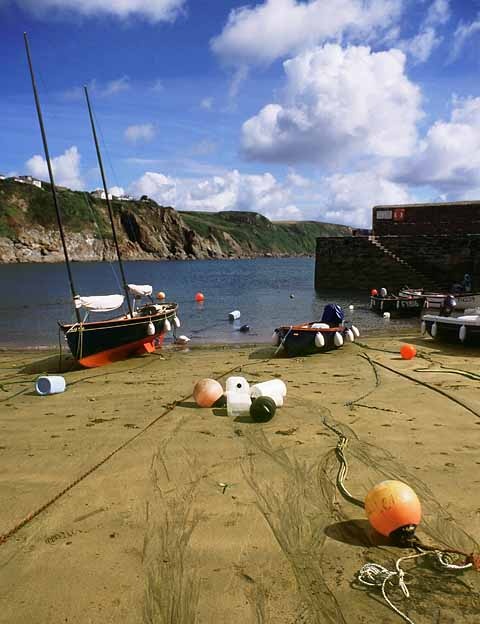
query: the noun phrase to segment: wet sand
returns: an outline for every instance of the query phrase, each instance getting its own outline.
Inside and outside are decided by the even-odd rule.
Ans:
[[[273,357],[274,349],[266,345],[165,350],[94,370],[76,370],[65,360],[66,392],[41,398],[33,390],[38,374],[58,372],[58,357],[46,352],[0,352],[0,534],[9,536],[0,546],[0,623],[89,623],[234,624],[393,623],[403,621],[385,604],[379,589],[367,588],[356,581],[357,571],[368,561],[393,569],[396,559],[414,551],[395,548],[369,528],[364,511],[342,498],[335,486],[338,464],[334,450],[339,437],[324,423],[332,424],[350,438],[345,452],[350,466],[346,484],[352,494],[362,500],[372,485],[387,478],[404,480],[415,489],[422,502],[423,520],[416,534],[428,544],[445,544],[467,552],[479,551],[480,531],[480,352],[443,346],[416,335],[364,338],[335,352],[299,358]],[[405,562],[410,599],[392,585],[387,594],[416,623],[478,623],[480,611],[480,574],[474,571],[456,572],[442,570],[430,559]],[[229,419],[224,408],[197,408],[191,395],[196,379],[213,376],[223,383],[229,374],[241,374],[253,383],[279,376],[288,388],[285,404],[268,423],[252,423],[249,418]],[[417,345],[417,358],[402,361],[398,350],[405,341]]]

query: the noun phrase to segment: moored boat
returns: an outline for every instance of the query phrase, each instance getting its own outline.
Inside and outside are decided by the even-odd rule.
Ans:
[[[459,343],[469,346],[480,346],[480,308],[466,311],[469,313],[459,316],[447,316],[427,314],[423,316],[421,327],[422,334],[428,333],[432,338],[448,342]]]
[[[440,309],[443,305],[446,297],[451,296],[455,297],[457,310],[465,310],[469,308],[473,308],[480,307],[480,293],[476,292],[451,293],[429,292],[422,289],[413,289],[405,288],[399,291],[399,296],[425,296],[425,302],[424,307],[427,309]]]
[[[411,294],[404,296],[400,295],[391,295],[387,294],[386,290],[382,288],[379,295],[373,290],[370,299],[370,309],[375,312],[382,315],[387,313],[392,317],[407,317],[420,316],[424,306],[425,298],[423,295]]]
[[[275,329],[272,338],[272,343],[279,348],[283,348],[289,357],[318,353],[341,348],[344,344],[351,343],[361,335],[358,328],[352,324],[348,327],[344,322],[344,314],[342,308],[335,304],[328,304],[324,309],[321,321],[315,321],[292,325],[284,325]]]

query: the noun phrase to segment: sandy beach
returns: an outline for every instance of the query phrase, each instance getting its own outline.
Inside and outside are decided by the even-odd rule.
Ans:
[[[356,581],[358,570],[369,561],[394,569],[396,559],[415,552],[394,547],[370,528],[364,511],[344,499],[334,485],[339,465],[335,453],[338,437],[328,424],[347,435],[348,490],[362,500],[373,485],[387,478],[405,481],[414,489],[422,502],[423,518],[416,534],[427,544],[444,545],[469,553],[480,551],[479,352],[440,345],[415,333],[403,336],[371,336],[333,352],[292,359],[274,355],[274,348],[267,345],[181,349],[169,348],[99,369],[80,370],[64,357],[65,393],[37,396],[34,383],[39,374],[59,372],[59,360],[53,352],[0,352],[0,536],[0,621],[11,624],[78,623],[245,624],[394,623],[403,621],[384,601],[379,588],[369,588]],[[472,569],[460,572],[442,569],[432,557],[404,562],[410,599],[392,583],[387,594],[415,623],[478,623],[480,616],[480,574]],[[230,419],[225,408],[198,408],[191,398],[196,380],[211,376],[223,384],[230,374],[243,375],[251,384],[278,377],[288,385],[285,403],[268,423],[254,423],[247,417]],[[404,341],[416,345],[418,357],[403,361],[398,352]]]

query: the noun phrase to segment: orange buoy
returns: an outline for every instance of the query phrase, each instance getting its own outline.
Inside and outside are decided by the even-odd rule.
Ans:
[[[199,292],[198,291],[195,295],[195,301],[199,302],[203,302],[204,301],[204,297],[203,293]]]
[[[156,295],[156,298],[159,300],[164,300],[166,297],[165,293],[163,291],[159,291]]]
[[[399,529],[405,529],[412,533],[421,520],[421,507],[419,499],[413,489],[403,482],[394,480],[386,480],[373,487],[368,493],[365,499],[365,509],[369,522],[376,531],[385,536],[389,536]]]
[[[194,386],[193,395],[194,399],[198,406],[203,407],[211,407],[223,394],[223,389],[220,383],[214,379],[206,378],[198,381]]]
[[[408,360],[412,359],[416,354],[416,349],[413,345],[409,344],[404,344],[400,349],[400,353],[402,358]]]
[[[377,289],[372,289],[371,292],[371,296],[377,296],[378,294],[378,293]]]

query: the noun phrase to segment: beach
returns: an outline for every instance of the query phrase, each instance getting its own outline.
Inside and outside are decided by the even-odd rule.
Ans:
[[[402,335],[375,334],[328,353],[296,358],[283,357],[266,344],[217,345],[182,349],[171,347],[98,369],[76,369],[64,352],[61,373],[57,354],[49,351],[0,351],[0,536],[0,622],[18,624],[26,622],[212,624],[401,622],[401,618],[385,603],[379,588],[368,587],[355,580],[362,566],[371,561],[394,571],[396,560],[415,551],[396,547],[369,527],[364,510],[344,499],[335,486],[339,465],[335,452],[339,430],[348,440],[345,450],[349,470],[344,485],[359,500],[378,482],[394,478],[409,483],[421,500],[423,515],[417,533],[423,542],[468,552],[480,552],[479,353],[457,346],[443,346],[412,330]],[[480,610],[480,575],[476,570],[447,571],[431,556],[403,562],[410,596],[407,600],[394,581],[388,588],[389,597],[414,623],[478,623]],[[209,376],[223,384],[229,375],[243,375],[251,384],[279,377],[288,386],[285,402],[269,422],[255,423],[248,417],[229,418],[224,407],[199,408],[191,398],[195,382]],[[64,393],[39,397],[34,384],[40,374],[63,374],[67,385]],[[403,343],[414,344],[418,355],[409,361],[398,354]]]

